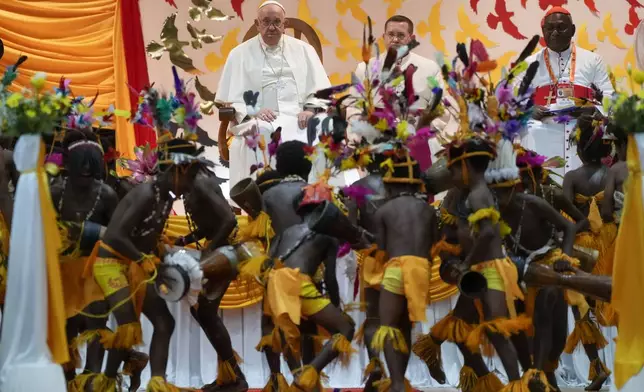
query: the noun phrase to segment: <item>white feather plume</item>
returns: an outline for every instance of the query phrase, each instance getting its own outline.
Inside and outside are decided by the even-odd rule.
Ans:
[[[485,179],[488,184],[499,183],[518,179],[520,175],[519,169],[516,165],[516,152],[511,141],[502,138],[497,144],[497,156],[495,160],[489,163],[488,167],[485,173]]]
[[[372,125],[366,121],[354,118],[350,120],[350,132],[360,137],[363,137],[371,144],[379,137],[383,134]]]
[[[164,262],[169,265],[177,265],[186,271],[190,278],[190,288],[185,299],[189,302],[190,306],[194,306],[198,300],[198,296],[202,289],[202,285],[203,273],[197,258],[193,257],[197,255],[185,249],[181,249],[175,252],[170,253],[164,258]]]

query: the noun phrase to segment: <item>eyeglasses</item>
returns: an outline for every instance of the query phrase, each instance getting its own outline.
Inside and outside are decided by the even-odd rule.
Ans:
[[[389,32],[388,34],[387,32],[387,37],[391,40],[404,41],[408,36],[408,35],[403,33],[399,33]]]
[[[556,30],[559,34],[566,33],[567,33],[569,29],[569,25],[555,25],[557,26],[551,25],[545,25],[543,29],[545,33],[552,33]]]
[[[261,22],[260,20],[260,25],[265,28],[270,28],[271,26],[278,29],[282,27],[284,23],[282,20],[276,20],[272,21],[266,20],[262,20]]]

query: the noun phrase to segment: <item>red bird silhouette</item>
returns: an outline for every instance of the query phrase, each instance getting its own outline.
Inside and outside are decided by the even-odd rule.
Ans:
[[[496,0],[495,5],[495,9],[496,15],[490,12],[487,17],[487,22],[488,26],[494,30],[496,30],[499,23],[501,23],[503,30],[508,34],[514,38],[523,40],[527,38],[520,33],[517,27],[511,19],[514,15],[514,12],[508,12],[506,5],[505,0]]]
[[[478,4],[480,0],[470,0],[470,6],[473,11],[477,14],[478,14]]]
[[[639,24],[641,20],[638,15],[637,10],[638,6],[631,5],[629,9],[629,19],[628,23],[624,26],[624,30],[627,35],[633,35]],[[640,4],[639,7],[643,7]]]
[[[595,1],[596,0],[584,0],[584,3],[589,10],[594,14],[596,15],[599,14],[599,11],[596,6]]]
[[[644,4],[643,6],[638,0],[626,0],[632,8],[644,8]]]
[[[244,0],[231,0],[231,5],[236,14],[243,20],[242,7]]]
[[[175,0],[165,0],[165,2],[172,6],[176,8],[178,8],[174,1]]]
[[[567,4],[567,0],[539,0],[539,5],[542,10],[546,10],[550,8],[550,7],[561,6]]]
[[[527,0],[521,0],[521,4],[524,9],[526,8]]]

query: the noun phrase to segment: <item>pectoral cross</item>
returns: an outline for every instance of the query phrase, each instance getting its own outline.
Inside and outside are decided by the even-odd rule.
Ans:
[[[551,105],[552,104],[552,100],[557,98],[557,97],[553,90],[551,88],[549,95],[545,98],[547,98],[547,105]]]

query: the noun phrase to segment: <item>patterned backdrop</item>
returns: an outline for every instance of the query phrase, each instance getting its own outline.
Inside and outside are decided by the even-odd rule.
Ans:
[[[456,43],[472,38],[479,39],[485,44],[501,66],[507,66],[523,48],[529,36],[540,33],[540,19],[549,7],[563,5],[570,10],[577,28],[576,43],[581,47],[599,53],[613,70],[617,78],[625,76],[627,67],[636,65],[633,43],[635,30],[644,12],[644,1],[632,0],[366,0],[282,0],[289,16],[304,20],[316,30],[323,47],[324,66],[332,83],[347,82],[360,59],[363,27],[369,15],[373,19],[375,33],[381,35],[387,18],[395,14],[405,15],[414,21],[417,39],[422,44],[414,51],[433,59],[437,50],[453,56]],[[230,50],[240,43],[253,22],[260,0],[213,0],[212,5],[233,18],[228,20],[210,20],[204,17],[198,22],[192,21],[189,15],[192,0],[140,0],[145,42],[160,41],[160,33],[167,17],[175,13],[179,40],[190,41],[191,37],[186,26],[187,21],[203,33],[219,36],[220,40],[211,44],[201,43],[201,49],[185,48],[185,52],[192,62],[202,84],[215,93],[220,73]],[[166,53],[160,60],[148,59],[150,80],[165,87],[171,87],[170,61]],[[218,122],[216,115],[207,117],[202,124],[209,137],[203,134],[201,140],[210,146],[208,153],[212,158],[217,159],[215,144]],[[499,68],[492,76],[498,79],[501,73]],[[220,168],[221,175],[227,177],[226,168]]]

